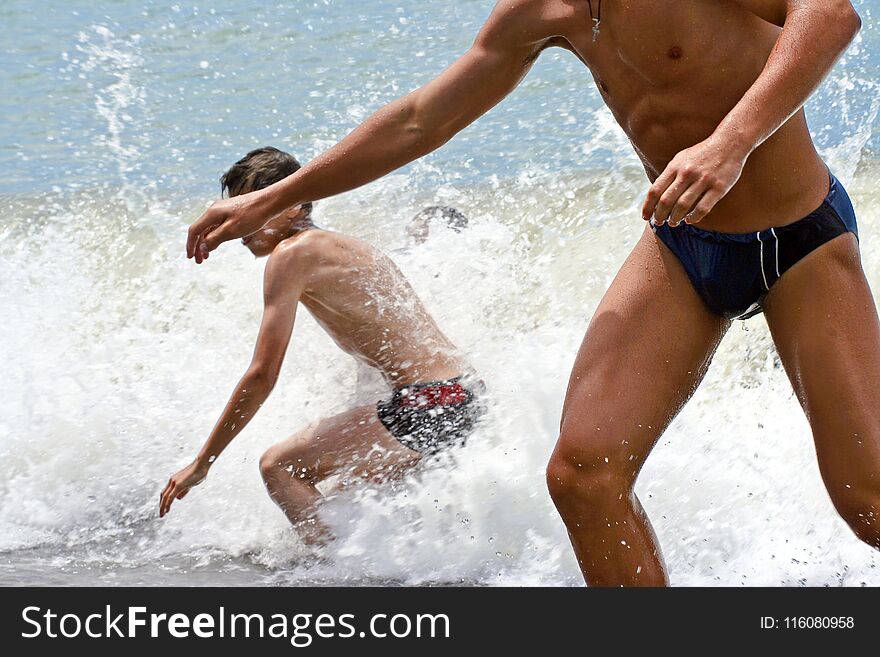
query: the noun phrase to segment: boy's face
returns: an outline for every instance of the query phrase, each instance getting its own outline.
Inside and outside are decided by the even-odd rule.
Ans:
[[[255,257],[264,257],[270,255],[279,243],[291,235],[291,230],[294,224],[302,218],[302,209],[298,207],[273,218],[258,231],[242,239],[242,244],[246,246]],[[251,189],[245,189],[235,196],[248,193]]]
[[[242,243],[249,249],[254,256],[258,257],[262,257],[270,255],[276,246],[283,240],[290,236],[290,231],[292,223],[291,216],[292,213],[288,212],[280,215],[272,219],[262,228],[258,231],[242,239]]]

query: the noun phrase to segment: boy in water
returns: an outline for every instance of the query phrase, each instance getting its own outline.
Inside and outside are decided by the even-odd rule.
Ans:
[[[321,420],[266,451],[259,464],[269,494],[310,544],[328,537],[315,512],[321,496],[315,487],[321,480],[344,471],[366,480],[381,481],[398,476],[423,458],[465,440],[482,411],[476,397],[482,386],[458,351],[438,327],[397,267],[380,251],[354,238],[317,228],[311,218],[312,204],[303,204],[281,214],[241,241],[256,257],[269,256],[264,279],[264,313],[251,364],[239,382],[211,434],[193,462],[171,477],[160,498],[160,517],[168,513],[174,500],[183,498],[192,487],[203,481],[216,458],[254,416],[273,390],[290,340],[297,308],[301,302],[341,349],[378,371],[393,391],[388,399]],[[264,188],[296,172],[301,167],[294,157],[269,146],[250,152],[220,178],[223,191],[234,197]]]
[[[469,224],[469,218],[453,206],[430,206],[425,208],[413,217],[406,230],[408,236],[413,243],[418,245],[425,243],[429,236],[431,223],[440,223],[456,233],[462,232]]]

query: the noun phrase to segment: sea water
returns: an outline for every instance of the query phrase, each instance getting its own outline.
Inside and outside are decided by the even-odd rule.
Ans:
[[[390,488],[363,487],[330,500],[322,510],[338,539],[318,561],[310,556],[263,489],[257,466],[261,451],[305,425],[355,404],[356,366],[301,312],[279,385],[259,415],[221,457],[205,483],[158,520],[158,495],[171,474],[192,460],[248,363],[260,316],[262,264],[236,243],[226,245],[199,268],[184,258],[185,229],[218,194],[218,176],[253,146],[276,145],[306,161],[337,141],[380,105],[424,83],[465,50],[494,4],[491,0],[337,0],[200,3],[138,0],[11,2],[0,7],[0,364],[0,584],[376,584],[575,585],[582,582],[564,530],[544,486],[544,466],[556,440],[563,396],[576,350],[599,299],[643,228],[638,209],[648,185],[636,159],[577,59],[564,52],[546,52],[515,94],[439,152],[362,190],[317,205],[318,224],[366,239],[392,255],[444,330],[468,355],[491,391],[491,412],[467,445]],[[764,319],[734,324],[699,391],[662,438],[642,473],[636,489],[655,526],[675,585],[879,585],[880,559],[838,519],[822,486],[808,427],[770,341]],[[880,290],[880,196],[878,192],[878,0],[860,0],[863,33],[807,107],[811,128],[830,165],[848,187],[860,215],[863,262],[874,290]],[[415,212],[433,203],[456,206],[472,220],[466,231],[433,230],[426,244],[409,244],[404,229]]]

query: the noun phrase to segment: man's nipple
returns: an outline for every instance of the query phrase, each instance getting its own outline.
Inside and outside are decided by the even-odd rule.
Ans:
[[[683,54],[682,48],[678,46],[674,46],[669,49],[667,54],[669,58],[674,60],[678,60],[682,58]]]

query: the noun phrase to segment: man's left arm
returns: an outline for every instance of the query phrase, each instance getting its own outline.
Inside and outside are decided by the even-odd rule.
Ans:
[[[760,76],[707,140],[677,154],[651,187],[643,207],[643,218],[661,223],[668,219],[675,224],[683,218],[689,223],[698,223],[737,183],[748,156],[799,111],[829,72],[860,29],[861,20],[849,0],[735,0],[766,20],[782,25],[783,29]]]

